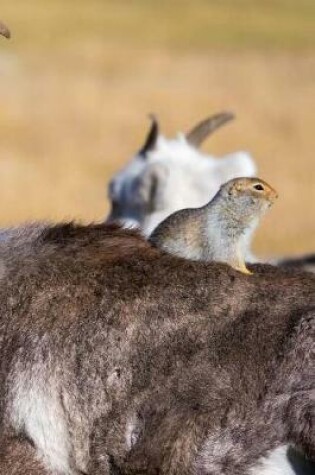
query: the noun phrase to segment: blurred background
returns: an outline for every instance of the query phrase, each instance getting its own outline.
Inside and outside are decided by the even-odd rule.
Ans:
[[[111,0],[2,0],[0,18],[12,29],[11,41],[0,40],[0,226],[38,219],[77,219],[84,222],[103,220],[108,210],[106,187],[109,178],[129,160],[142,143],[148,127],[147,113],[155,112],[160,120],[164,134],[169,137],[186,130],[207,115],[224,110],[234,111],[238,119],[208,140],[203,149],[216,155],[244,149],[252,154],[259,167],[259,175],[279,190],[280,198],[261,226],[255,242],[256,251],[267,255],[315,251],[315,0],[310,0]]]

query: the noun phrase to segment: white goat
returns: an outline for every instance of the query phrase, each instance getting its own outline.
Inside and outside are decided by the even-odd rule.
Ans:
[[[187,207],[200,207],[209,201],[224,182],[236,177],[248,177],[256,175],[256,167],[254,161],[248,153],[241,151],[229,154],[219,158],[201,152],[198,148],[207,137],[222,125],[234,118],[234,114],[223,112],[199,122],[188,134],[179,133],[175,139],[168,139],[160,134],[158,121],[153,116],[151,127],[143,147],[123,169],[114,176],[109,185],[109,198],[113,207],[107,221],[118,220],[128,224],[139,225],[147,236],[153,229],[171,213]]]

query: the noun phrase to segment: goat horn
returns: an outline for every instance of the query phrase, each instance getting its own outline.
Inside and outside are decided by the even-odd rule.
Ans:
[[[186,134],[186,138],[189,143],[197,148],[202,144],[205,139],[221,126],[235,118],[234,114],[230,112],[222,112],[212,116],[211,116],[200,122],[190,131]]]
[[[0,23],[0,35],[1,35],[7,38],[8,40],[11,36],[11,34],[9,29],[1,22]]]
[[[143,146],[140,150],[138,154],[144,157],[145,157],[147,153],[155,148],[156,144],[159,134],[159,125],[155,115],[151,114],[150,113],[149,117],[151,121],[151,126],[146,138],[145,142]]]

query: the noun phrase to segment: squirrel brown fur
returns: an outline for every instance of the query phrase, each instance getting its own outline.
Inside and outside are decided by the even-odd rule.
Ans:
[[[212,200],[204,206],[199,208],[184,209],[174,213],[167,218],[154,230],[149,239],[153,245],[174,255],[194,260],[225,262],[241,272],[248,274],[252,273],[246,267],[245,258],[250,246],[251,239],[260,219],[277,198],[278,194],[269,184],[258,178],[243,178],[233,179],[223,184]]]

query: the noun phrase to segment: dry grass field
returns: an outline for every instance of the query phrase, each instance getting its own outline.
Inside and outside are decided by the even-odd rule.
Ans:
[[[279,190],[280,199],[264,222],[256,240],[256,250],[264,254],[295,253],[315,250],[315,0],[193,0],[189,1],[113,0],[2,0],[0,16],[12,29],[12,40],[0,40],[0,225],[5,226],[27,220],[46,219],[59,220],[73,218],[87,222],[101,219],[107,214],[106,184],[111,175],[128,160],[140,145],[148,125],[147,114],[153,111],[159,116],[165,135],[172,136],[177,130],[186,130],[196,121],[211,113],[226,109],[234,111],[239,119],[208,141],[204,149],[217,154],[243,149],[250,151],[257,161],[261,176]]]

